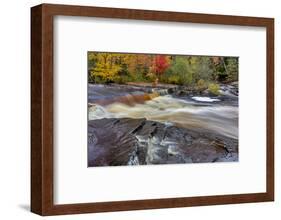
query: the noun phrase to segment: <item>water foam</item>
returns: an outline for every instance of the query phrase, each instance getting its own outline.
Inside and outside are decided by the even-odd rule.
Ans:
[[[220,99],[207,97],[193,96],[195,97],[191,97],[192,99],[200,102],[215,102],[220,101]]]

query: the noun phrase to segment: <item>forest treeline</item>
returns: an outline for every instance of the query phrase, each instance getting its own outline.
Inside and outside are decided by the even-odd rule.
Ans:
[[[156,82],[165,83],[189,86],[206,87],[217,87],[217,83],[227,83],[239,80],[238,79],[238,57],[221,57],[199,56],[164,55],[136,54],[89,52],[88,55],[88,66],[89,82],[96,83],[119,83],[121,84],[129,82]]]

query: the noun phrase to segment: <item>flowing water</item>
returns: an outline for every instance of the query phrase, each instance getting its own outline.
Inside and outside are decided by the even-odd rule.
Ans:
[[[172,95],[157,95],[157,93],[148,94],[144,92],[136,91],[130,89],[127,92],[125,88],[113,88],[109,89],[108,87],[99,85],[91,85],[89,88],[89,120],[105,118],[143,118],[164,123],[168,125],[172,124],[177,126],[202,130],[206,130],[233,138],[238,139],[238,97],[234,97],[234,101],[230,102],[226,102],[220,99],[220,97],[216,98],[196,96],[192,97],[176,97]]]

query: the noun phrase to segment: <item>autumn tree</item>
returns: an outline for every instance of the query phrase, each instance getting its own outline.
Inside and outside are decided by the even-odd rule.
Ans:
[[[152,70],[158,77],[162,75],[169,66],[170,65],[168,56],[162,55],[156,55],[154,58],[153,63]]]
[[[149,69],[151,65],[152,62],[151,55],[141,54],[129,54],[127,55],[126,55],[125,59],[124,59],[129,73],[132,79],[135,80],[144,80],[144,79],[149,71]]]
[[[118,73],[120,69],[120,65],[117,63],[118,57],[118,55],[109,53],[96,53],[95,61],[95,67],[91,70],[91,74],[92,78],[94,78],[95,81],[99,81],[107,83],[107,82],[111,82],[118,77]]]
[[[158,81],[164,83],[171,83],[175,84],[196,86],[199,88],[206,88],[210,83],[227,82],[238,81],[238,58],[234,57],[219,57],[197,56],[160,55],[142,54],[110,53],[88,52],[88,66],[89,82],[102,83],[108,83],[112,82],[116,83],[139,82],[154,82]],[[215,86],[211,86],[210,88],[215,88]]]

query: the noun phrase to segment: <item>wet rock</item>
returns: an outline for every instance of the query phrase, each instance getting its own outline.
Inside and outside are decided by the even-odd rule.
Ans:
[[[179,96],[186,96],[188,93],[187,92],[183,90],[180,90],[176,92],[176,95]]]
[[[88,166],[103,166],[126,165],[135,158],[138,147],[138,141],[136,137],[132,134],[138,127],[142,125],[144,119],[131,120],[125,119],[120,120],[118,119],[102,119],[98,120],[90,121],[88,125]]]
[[[169,125],[144,119],[123,118],[119,119],[110,118],[104,119],[93,120],[89,121],[88,130],[88,166],[109,166],[132,165],[155,164],[199,163],[210,162],[217,162],[238,161],[238,140],[205,131],[193,130]]]

